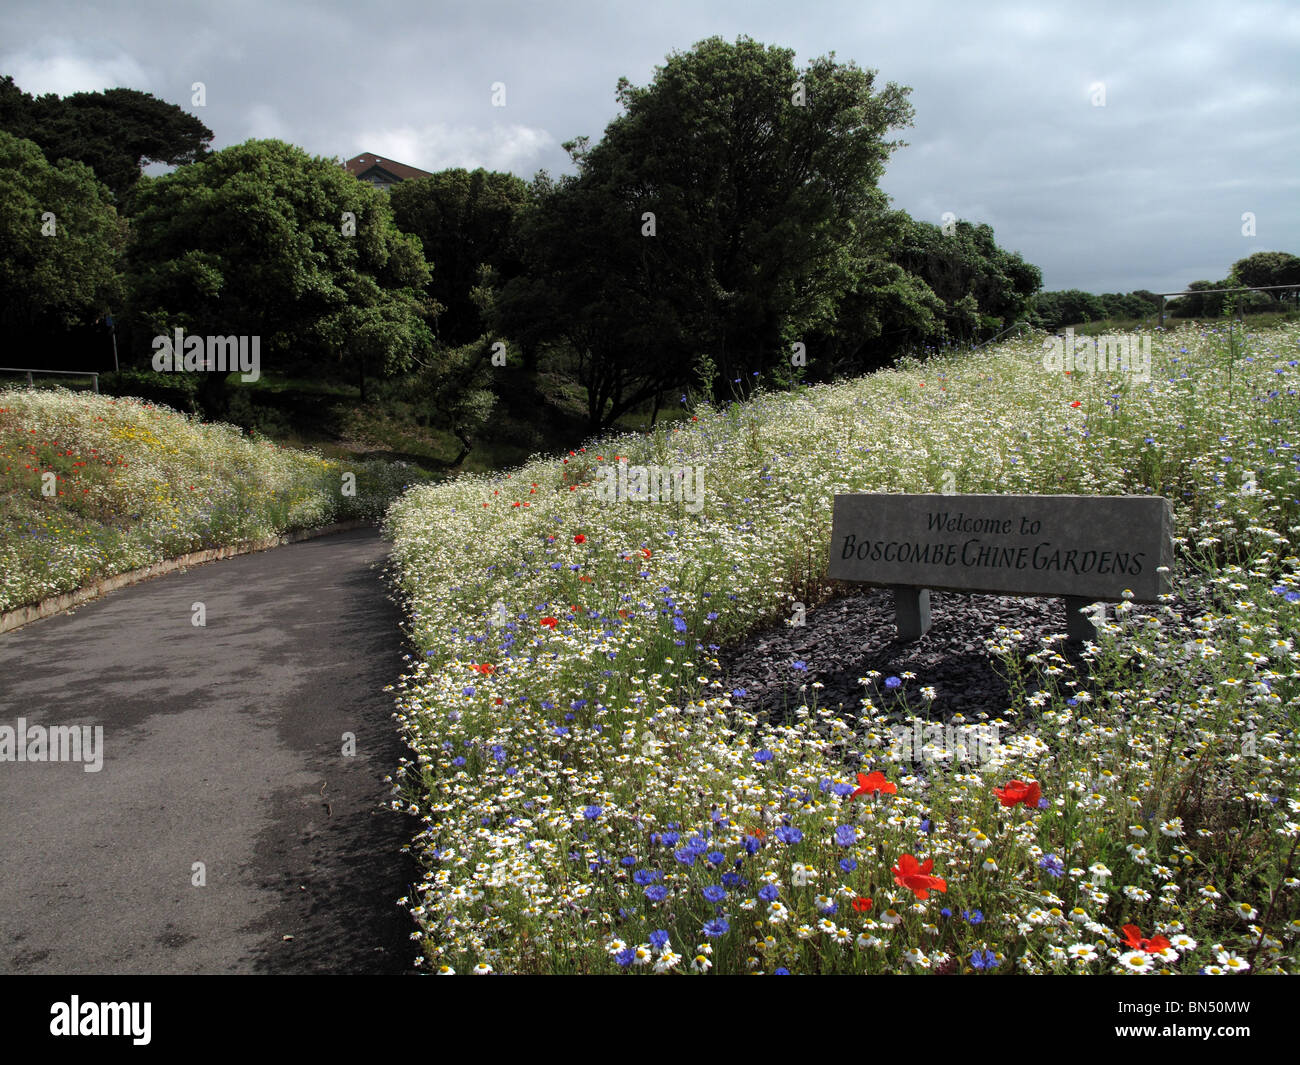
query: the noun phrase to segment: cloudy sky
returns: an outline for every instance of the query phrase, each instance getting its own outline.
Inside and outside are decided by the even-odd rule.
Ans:
[[[793,48],[798,65],[831,52],[911,89],[916,116],[881,183],[899,208],[938,224],[945,213],[994,226],[997,242],[1042,267],[1046,289],[1175,291],[1194,279],[1219,279],[1238,258],[1260,250],[1300,251],[1300,9],[1294,2],[1118,2],[859,0],[674,0],[522,2],[518,0],[343,2],[133,0],[123,3],[7,0],[0,14],[0,68],[31,94],[133,87],[182,106],[213,129],[215,149],[259,137],[279,137],[319,155],[347,158],[366,150],[429,170],[483,166],[530,178],[542,167],[555,174],[571,170],[560,143],[584,133],[596,140],[618,110],[613,94],[619,76],[647,85],[666,56],[715,34]],[[505,107],[492,106],[493,83],[505,86]],[[195,81],[206,87],[205,106],[191,103]]]

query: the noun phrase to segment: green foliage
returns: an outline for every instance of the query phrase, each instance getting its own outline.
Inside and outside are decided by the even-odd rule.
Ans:
[[[942,303],[941,318],[947,338],[967,342],[991,336],[1024,315],[1041,284],[1041,272],[1018,255],[997,247],[991,226],[957,221],[948,235],[939,225],[909,219],[902,230],[900,241],[890,258],[928,286]]]
[[[252,141],[224,150],[165,177],[142,181],[128,256],[136,354],[145,357],[152,336],[180,327],[199,335],[260,335],[263,364],[285,372],[340,363],[358,372],[395,372],[433,346],[425,318],[436,310],[424,294],[431,275],[416,238],[397,231],[385,195],[356,180],[334,162],[278,141]]]
[[[126,230],[112,203],[110,193],[84,164],[64,160],[60,165],[49,164],[36,144],[0,130],[0,321],[7,325],[48,324],[66,326],[101,315],[121,292],[117,265]]]
[[[460,441],[463,450],[451,463],[457,466],[474,446],[475,439],[493,414],[497,401],[492,389],[492,349],[494,341],[487,337],[480,337],[477,341],[437,353],[433,364],[417,376],[414,387],[431,412],[436,425],[449,431]]]
[[[519,215],[528,201],[527,183],[512,174],[491,172],[480,168],[472,172],[461,169],[446,170],[430,177],[400,183],[388,193],[397,228],[419,238],[434,274],[426,292],[445,309],[436,322],[438,339],[451,346],[462,345],[483,334],[487,324],[474,295],[485,267],[492,272],[493,285],[503,284],[522,271],[515,245]]]
[[[798,70],[792,52],[740,38],[734,45],[716,37],[669,57],[648,88],[620,80],[617,97],[624,110],[593,147],[583,137],[566,145],[580,170],[576,178],[534,183],[535,210],[523,229],[527,275],[506,286],[499,302],[499,325],[513,331],[531,316],[531,337],[572,350],[594,425],[607,425],[630,407],[688,380],[696,353],[707,352],[716,363],[720,387],[739,379],[745,389],[754,374],[788,362],[787,338],[833,322],[838,301],[866,269],[873,251],[870,221],[883,212],[886,198],[875,185],[896,142],[884,140],[889,130],[911,122],[907,91],[891,83],[875,93],[873,73],[823,57]]]
[[[196,117],[147,93],[123,88],[73,94],[63,98],[50,94],[34,98],[24,92],[7,75],[0,79],[0,128],[37,143],[51,164],[67,158],[87,164],[101,181],[111,189],[119,204],[124,203],[141,176],[143,164],[156,161],[181,166],[203,158],[213,135]]]

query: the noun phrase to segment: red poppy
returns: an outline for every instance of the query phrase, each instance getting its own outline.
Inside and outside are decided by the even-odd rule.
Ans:
[[[859,786],[857,790],[852,793],[851,798],[855,798],[861,795],[881,792],[892,794],[897,792],[897,785],[887,781],[883,773],[879,771],[873,771],[870,775],[858,773],[857,778]]]
[[[930,875],[934,863],[931,857],[921,864],[914,855],[904,853],[899,860],[899,865],[892,870],[896,884],[913,891],[918,899],[923,901],[927,899],[931,890],[946,892],[946,880]]]
[[[1081,401],[1076,400],[1076,401],[1071,402],[1070,406],[1073,408],[1079,408],[1081,405]]]
[[[577,544],[582,544],[586,542],[586,537],[582,534],[578,534],[574,536],[574,542]]]
[[[1132,950],[1141,951],[1145,953],[1160,953],[1168,949],[1171,944],[1164,936],[1157,935],[1150,938],[1143,938],[1139,927],[1130,924],[1122,926],[1125,937],[1125,942]]]
[[[752,827],[747,831],[747,835],[752,836],[757,839],[761,840],[765,838],[766,834],[765,830],[759,827]]]
[[[854,911],[862,913],[868,912],[872,909],[873,903],[872,898],[859,896],[853,900],[852,907]]]
[[[1036,807],[1042,794],[1039,784],[1035,782],[1028,783],[1017,780],[1010,780],[1004,788],[995,787],[993,791],[1004,807],[1011,807],[1022,802],[1028,807]]]
[[[495,671],[495,667],[489,663],[484,663],[480,664],[472,664],[468,667],[474,671],[479,672],[485,675],[490,675]]]
[[[648,559],[652,556],[652,551],[648,548],[642,548],[641,552],[644,557]]]
[[[554,629],[558,623],[558,618],[551,616],[540,618],[540,623],[542,626]]]

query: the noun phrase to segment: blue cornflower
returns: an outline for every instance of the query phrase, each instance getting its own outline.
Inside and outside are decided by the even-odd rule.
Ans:
[[[1038,865],[1054,878],[1060,878],[1064,872],[1064,865],[1062,860],[1054,854],[1048,854],[1039,860]]]
[[[920,824],[920,829],[923,833],[928,834],[932,833],[933,829],[932,822],[928,819],[923,819]]]
[[[667,896],[668,890],[665,886],[659,885],[654,885],[644,889],[644,896],[651,902],[660,902]]]
[[[780,826],[774,832],[774,836],[782,842],[789,844],[794,844],[802,841],[803,837],[801,830],[796,827],[790,826]]]
[[[766,763],[772,761],[774,757],[774,753],[767,749],[762,749],[755,754],[755,760],[760,763]]]
[[[757,897],[764,902],[771,902],[776,900],[779,895],[779,890],[774,884],[765,884],[757,893]]]
[[[807,666],[805,662],[800,660],[792,663],[791,668],[797,671],[807,671]]]
[[[963,916],[970,924],[974,925],[982,923],[984,917],[981,911],[977,909],[972,911],[968,910],[963,910]]]
[[[839,867],[846,873],[850,873],[856,870],[858,865],[857,861],[852,858],[844,858],[839,861]]]
[[[635,948],[629,947],[615,955],[615,959],[621,967],[626,967],[630,965],[635,958]]]
[[[998,963],[996,956],[992,951],[987,949],[982,951],[978,950],[974,951],[971,956],[971,964],[974,969],[979,970],[985,970],[995,968]]]
[[[635,865],[638,859],[633,855],[629,855],[621,858],[621,864],[628,868]]]
[[[590,820],[594,820],[599,818],[603,811],[600,806],[592,805],[584,808],[582,812],[585,819]]]
[[[687,627],[684,620],[679,616],[675,616],[673,620],[673,626],[676,631],[681,632],[685,632]]]
[[[780,967],[773,971],[773,975],[790,975],[790,971],[786,968]]]
[[[707,937],[712,938],[716,938],[726,934],[730,930],[729,922],[723,917],[718,917],[706,923],[703,927],[703,934]]]
[[[745,882],[739,874],[732,872],[726,872],[721,877],[722,884],[729,888],[736,888],[742,886]]]
[[[466,760],[463,756],[459,756],[452,760],[452,765],[459,767],[466,764]]]
[[[706,860],[711,864],[716,866],[720,865],[724,862],[726,857],[724,853],[719,851],[711,851],[706,856]]]
[[[716,903],[721,901],[727,897],[727,893],[725,889],[719,886],[713,885],[702,888],[702,894],[706,900]]]
[[[839,845],[845,847],[852,846],[857,840],[858,836],[856,828],[851,825],[839,825],[835,831],[835,842]]]
[[[946,907],[940,910],[940,915],[945,918],[950,918],[952,915],[952,910]]]
[[[679,863],[688,866],[693,866],[696,855],[694,851],[687,848],[680,848],[674,852],[674,856]]]
[[[650,933],[648,941],[652,948],[656,950],[661,950],[668,944],[670,937],[668,932],[664,930],[657,930]]]
[[[886,678],[885,685],[886,689],[894,689],[901,686],[902,682],[899,677],[894,676]]]
[[[755,835],[747,835],[744,840],[744,848],[748,854],[752,856],[761,848],[762,844],[760,840]]]
[[[638,885],[643,886],[655,883],[662,875],[661,871],[653,870],[638,870],[633,875],[633,881]]]

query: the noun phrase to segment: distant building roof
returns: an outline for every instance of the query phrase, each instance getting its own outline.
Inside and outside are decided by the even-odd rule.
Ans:
[[[369,153],[363,153],[348,160],[343,164],[345,169],[359,179],[380,187],[385,187],[406,180],[434,176],[430,172]]]

